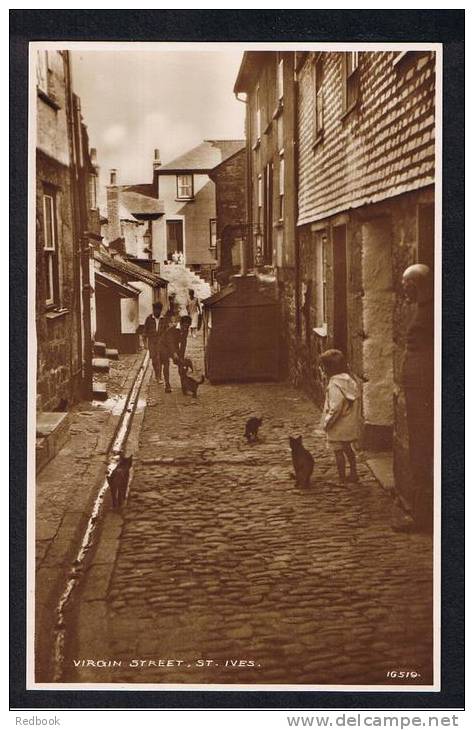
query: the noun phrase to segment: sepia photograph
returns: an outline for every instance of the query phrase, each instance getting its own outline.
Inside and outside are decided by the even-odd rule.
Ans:
[[[193,689],[434,691],[440,690],[441,398],[441,88],[443,49],[440,43],[286,43],[70,42],[30,42],[29,75],[28,647],[28,689]]]

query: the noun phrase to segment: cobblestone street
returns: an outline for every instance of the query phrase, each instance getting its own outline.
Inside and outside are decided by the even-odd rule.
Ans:
[[[93,597],[91,570],[83,588],[83,604],[78,612],[74,659],[116,660],[114,668],[75,667],[70,659],[67,681],[117,682],[124,683],[373,684],[396,683],[386,677],[390,670],[413,671],[419,676],[397,683],[430,684],[432,680],[432,541],[428,536],[395,534],[391,529],[392,500],[360,459],[360,484],[338,487],[335,464],[322,435],[315,433],[320,418],[316,407],[303,393],[282,382],[200,386],[197,400],[181,394],[176,369],[173,365],[171,395],[151,378],[130,495],[121,515],[107,513],[108,529],[121,529],[116,560],[103,593],[102,632],[86,619],[85,602]],[[288,435],[300,436],[316,460],[311,487],[306,490],[294,486]],[[243,436],[245,423],[251,415],[264,416],[259,442],[248,445]],[[188,352],[199,375],[202,354],[201,339],[188,340]],[[100,633],[102,652],[98,657],[93,637]],[[100,566],[101,545],[94,565]]]

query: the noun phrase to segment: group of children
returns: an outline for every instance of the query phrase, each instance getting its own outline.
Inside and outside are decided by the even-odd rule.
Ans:
[[[334,452],[339,478],[342,483],[356,483],[358,479],[355,453],[352,445],[360,436],[361,414],[360,401],[360,388],[355,378],[347,372],[347,365],[341,350],[331,349],[324,352],[320,358],[320,365],[328,379],[324,405],[321,422],[322,429],[326,432],[328,447]],[[346,460],[349,467],[349,473],[346,475]]]

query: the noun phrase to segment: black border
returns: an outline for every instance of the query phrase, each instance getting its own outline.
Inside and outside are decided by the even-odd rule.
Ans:
[[[463,388],[464,384],[464,116],[464,10],[397,10],[216,10],[10,10],[10,186],[11,196],[10,219],[10,477],[10,553],[11,625],[10,662],[11,708],[100,709],[174,709],[230,708],[251,709],[302,708],[415,708],[464,708],[464,492]],[[25,690],[26,643],[26,480],[27,246],[28,42],[34,40],[253,41],[282,41],[443,42],[443,342],[442,545],[442,688],[440,693],[406,692],[337,692],[183,691]]]

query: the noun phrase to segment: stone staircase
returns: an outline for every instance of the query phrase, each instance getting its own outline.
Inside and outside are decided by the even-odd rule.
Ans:
[[[176,300],[184,309],[188,296],[188,289],[193,289],[197,298],[202,300],[210,296],[212,292],[210,285],[200,276],[181,263],[171,263],[160,265],[160,276],[169,281],[168,294],[176,294]]]
[[[92,368],[94,373],[108,373],[110,369],[109,360],[119,360],[119,355],[118,350],[113,348],[107,348],[106,343],[95,341],[93,348],[94,356],[92,360]],[[108,396],[106,383],[100,382],[94,379],[93,386],[93,399],[103,401],[107,400]]]

